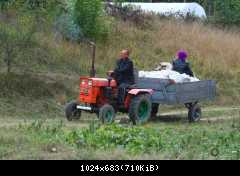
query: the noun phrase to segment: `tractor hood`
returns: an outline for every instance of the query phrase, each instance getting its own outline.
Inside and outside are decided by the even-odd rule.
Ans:
[[[108,79],[104,78],[95,78],[81,77],[80,80],[81,84],[84,84],[95,87],[107,87],[109,86],[109,82]],[[112,80],[110,84],[111,87],[117,87],[117,84],[115,80]]]

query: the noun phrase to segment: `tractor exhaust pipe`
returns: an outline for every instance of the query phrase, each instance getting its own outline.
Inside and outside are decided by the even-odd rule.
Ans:
[[[89,43],[92,47],[92,63],[90,73],[90,77],[95,77],[96,75],[95,63],[96,53],[96,44],[93,42],[89,42]]]

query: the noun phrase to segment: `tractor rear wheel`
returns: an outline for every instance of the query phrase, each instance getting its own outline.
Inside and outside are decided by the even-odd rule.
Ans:
[[[193,106],[189,108],[188,118],[190,123],[199,122],[202,116],[202,111],[200,106],[196,104],[197,105],[193,105]]]
[[[144,124],[145,123],[150,119],[152,110],[152,104],[150,96],[147,94],[141,94],[143,95],[139,95],[132,98],[129,109],[129,114],[130,118],[132,121],[134,125],[140,124]]]
[[[114,107],[108,104],[107,104],[103,106],[99,109],[98,117],[99,115],[99,119],[103,122],[102,123],[106,124],[110,124],[114,123],[116,115],[115,109],[113,108]]]
[[[76,101],[73,101],[66,105],[65,111],[65,115],[68,121],[79,120],[81,117],[81,110],[79,110],[77,109],[77,105]]]

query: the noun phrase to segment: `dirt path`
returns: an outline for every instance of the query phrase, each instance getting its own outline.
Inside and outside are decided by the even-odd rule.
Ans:
[[[203,108],[202,111],[205,112],[212,112],[227,111],[227,112],[232,111],[239,110],[240,112],[240,107],[212,107],[210,108]],[[179,111],[170,111],[166,113],[161,113],[159,114],[163,116],[174,115],[183,114],[187,113],[187,110],[183,110]]]
[[[6,118],[0,118],[0,128],[10,128],[19,126],[20,124],[25,125],[29,125],[36,121],[35,119],[21,119],[11,118],[4,117]],[[92,119],[90,120],[83,120],[75,122],[67,122],[67,120],[66,119],[62,119],[67,129],[68,128],[82,128],[87,127],[89,123]],[[203,112],[214,112],[225,111],[227,112],[239,110],[240,112],[240,107],[216,107],[212,108],[207,108],[203,109]],[[200,121],[205,122],[212,122],[229,120],[233,120],[239,118],[240,118],[240,117],[234,116],[223,116],[219,117],[212,117],[204,118]],[[187,111],[182,111],[171,111],[167,113],[159,113],[160,117],[164,117],[165,118],[172,116],[172,117],[187,113]],[[58,121],[60,119],[47,119],[46,121],[49,123],[53,123]],[[126,115],[124,116],[118,116],[116,124],[117,123],[118,123],[120,118],[125,118],[128,116]]]
[[[216,107],[212,108],[204,108],[203,107],[202,112],[217,112],[222,111],[220,112],[225,111],[226,111],[226,112],[238,110],[240,111],[240,107],[221,107],[223,108],[219,107]],[[181,110],[177,111],[170,111],[165,113],[161,113],[160,111],[160,114],[158,115],[165,116],[173,115],[186,114],[187,112],[187,110]],[[161,111],[161,109],[159,110]]]
[[[31,119],[27,120],[13,119],[9,119],[6,121],[3,120],[5,119],[0,119],[0,128],[8,128],[17,127],[21,125],[30,125],[36,121],[36,120]],[[67,129],[68,128],[83,128],[88,126],[89,122],[90,121],[86,121],[70,122],[66,121],[68,120],[62,119]],[[50,119],[45,121],[50,124],[59,121],[56,119],[52,120]]]
[[[233,120],[240,119],[240,117],[236,117],[232,116],[233,117],[229,116],[225,116],[227,117],[220,117],[208,118],[204,118],[200,120],[203,122],[215,122],[220,121]]]

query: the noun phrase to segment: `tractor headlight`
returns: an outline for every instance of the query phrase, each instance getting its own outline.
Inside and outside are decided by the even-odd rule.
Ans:
[[[88,82],[88,86],[92,86],[93,84],[92,80],[89,80]]]
[[[85,85],[86,81],[85,83],[85,80],[82,80],[81,83],[83,85]]]

